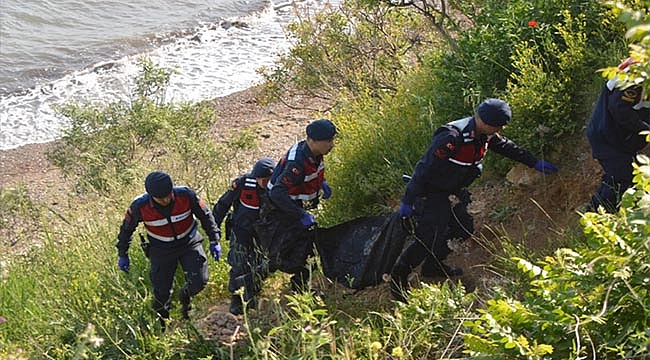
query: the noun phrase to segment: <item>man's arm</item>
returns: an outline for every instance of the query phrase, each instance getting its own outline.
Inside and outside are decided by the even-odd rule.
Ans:
[[[513,160],[524,164],[531,168],[536,166],[537,160],[538,159],[527,150],[519,146],[509,139],[495,132],[488,141],[488,148],[500,154]]]
[[[118,250],[118,256],[123,257],[128,256],[128,252],[132,239],[132,235],[135,231],[138,225],[141,220],[140,212],[136,202],[133,202],[127,210],[119,230],[118,239],[116,246]]]
[[[608,110],[613,119],[625,129],[636,135],[645,130],[650,130],[650,120],[648,117],[648,111],[638,110],[633,108],[636,104],[640,102],[642,94],[642,89],[637,87],[632,87],[624,90],[615,89],[608,95]]]
[[[459,151],[461,136],[460,132],[454,128],[443,127],[437,131],[433,138],[431,143],[423,156],[417,163],[413,173],[411,179],[407,185],[402,201],[404,204],[413,205],[416,198],[425,192],[426,180],[429,176],[430,171],[438,166],[439,162],[444,162]]]
[[[219,242],[221,236],[221,232],[209,208],[206,204],[204,200],[199,197],[194,191],[190,191],[190,200],[191,208],[193,213],[199,220],[201,224],[211,243],[214,242]]]
[[[233,181],[230,188],[221,196],[217,202],[214,207],[213,213],[214,219],[219,229],[223,220],[232,206],[234,202],[238,199],[241,189],[240,182],[242,178],[241,177],[234,180]]]

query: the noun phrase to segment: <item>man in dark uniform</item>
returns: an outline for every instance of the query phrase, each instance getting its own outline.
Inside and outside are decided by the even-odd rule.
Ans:
[[[602,90],[590,120],[587,130],[587,136],[591,145],[593,157],[598,160],[604,172],[601,184],[596,193],[592,196],[591,201],[583,210],[596,211],[601,204],[606,211],[611,213],[617,211],[622,194],[633,185],[633,164],[636,160],[636,156],[647,144],[644,136],[639,133],[644,130],[650,130],[650,100],[647,93],[644,100],[642,87],[634,86],[623,89],[616,88],[616,78],[607,82]],[[633,62],[629,59],[620,65],[619,69],[623,70],[630,66],[634,66]]]
[[[323,199],[329,198],[333,192],[325,180],[324,155],[328,154],[334,146],[334,138],[337,132],[335,125],[329,119],[319,119],[309,124],[306,128],[307,138],[293,145],[277,165],[267,187],[270,201],[268,215],[265,215],[266,231],[271,237],[270,243],[265,246],[269,249],[272,266],[284,272],[292,274],[291,285],[294,291],[310,291],[309,280],[311,269],[307,264],[307,259],[313,255],[313,238],[305,231],[315,225],[315,218],[308,210],[317,206],[321,190]]]
[[[199,219],[204,230],[210,241],[210,253],[217,262],[221,256],[220,237],[220,230],[216,223],[210,210],[194,191],[184,186],[173,186],[171,177],[164,172],[156,171],[149,173],[145,180],[146,193],[135,199],[128,208],[120,229],[116,246],[118,250],[118,267],[125,272],[129,271],[130,262],[128,252],[132,240],[132,236],[139,223],[143,222],[147,233],[148,245],[148,256],[151,264],[150,277],[153,287],[153,308],[160,316],[164,327],[164,320],[169,318],[173,282],[178,263],[180,263],[184,273],[186,282],[179,292],[179,300],[182,306],[181,311],[183,318],[188,318],[189,314],[191,298],[205,288],[208,280],[208,271],[207,258],[202,245],[203,236],[199,233],[195,217]]]
[[[429,269],[445,276],[455,276],[462,275],[462,269],[450,267],[443,262],[451,251],[447,244],[450,233],[459,233],[453,228],[462,228],[468,237],[472,229],[466,221],[459,221],[453,215],[450,195],[454,195],[466,204],[470,201],[466,188],[482,173],[482,160],[488,149],[531,167],[545,174],[556,172],[557,168],[546,161],[538,160],[529,152],[497,133],[511,120],[511,110],[507,103],[498,99],[487,99],[478,108],[477,115],[455,121],[442,126],[436,130],[429,148],[417,164],[401,200],[400,215],[407,219],[414,215],[417,223],[415,230],[415,238],[401,253],[391,272],[391,292],[396,300],[406,302],[405,292],[408,288],[408,276],[428,255]]]
[[[266,157],[256,162],[251,172],[234,179],[231,186],[220,198],[212,210],[219,228],[224,218],[228,217],[226,228],[226,236],[230,242],[228,257],[228,262],[231,266],[228,288],[232,294],[230,306],[230,312],[236,315],[243,314],[244,310],[241,296],[234,293],[241,288],[244,288],[243,298],[247,309],[254,309],[256,305],[255,297],[261,289],[262,282],[268,273],[268,264],[264,265],[264,254],[260,251],[257,236],[253,227],[258,218],[262,198],[275,166],[273,159]],[[232,206],[233,211],[229,216],[228,213]]]

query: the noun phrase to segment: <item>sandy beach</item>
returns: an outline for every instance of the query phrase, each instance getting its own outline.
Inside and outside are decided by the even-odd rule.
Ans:
[[[213,100],[215,107],[215,125],[213,131],[216,141],[223,141],[241,129],[254,128],[257,136],[257,150],[250,154],[252,159],[260,155],[278,157],[282,155],[290,145],[304,137],[304,127],[318,116],[320,110],[326,109],[327,104],[313,99],[296,97],[291,99],[291,108],[277,101],[263,106],[258,100],[259,88],[255,87]],[[20,187],[26,188],[33,199],[50,203],[56,203],[58,198],[69,189],[69,184],[58,169],[47,158],[47,153],[54,143],[43,143],[26,145],[13,149],[0,151],[0,189]]]

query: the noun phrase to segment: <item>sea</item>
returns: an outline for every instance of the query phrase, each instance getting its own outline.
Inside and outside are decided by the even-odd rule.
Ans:
[[[263,0],[174,0],[0,0],[0,150],[13,149],[27,144],[48,142],[61,137],[68,122],[54,111],[53,105],[69,103],[90,104],[105,104],[129,98],[134,86],[133,81],[140,70],[139,63],[145,57],[161,67],[174,70],[164,100],[173,103],[212,99],[243,90],[261,83],[262,78],[258,71],[261,67],[272,67],[279,56],[291,48],[292,43],[285,26],[308,12],[314,12],[336,3],[325,0],[278,2]]]

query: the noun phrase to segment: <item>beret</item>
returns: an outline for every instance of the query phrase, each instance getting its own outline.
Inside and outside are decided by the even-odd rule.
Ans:
[[[172,180],[170,176],[163,172],[159,171],[155,171],[148,174],[145,180],[145,186],[146,192],[150,195],[154,197],[161,198],[168,196],[172,192],[173,186]]]
[[[331,139],[337,134],[337,130],[335,125],[328,119],[318,119],[309,124],[306,128],[306,133],[308,137],[314,140],[326,140]]]
[[[486,100],[479,105],[477,113],[483,122],[491,126],[498,127],[506,125],[510,121],[512,116],[510,106],[504,101],[499,99],[491,98]]]
[[[252,169],[251,176],[256,178],[259,177],[270,177],[273,173],[275,165],[275,161],[268,157],[264,157],[257,161]]]

